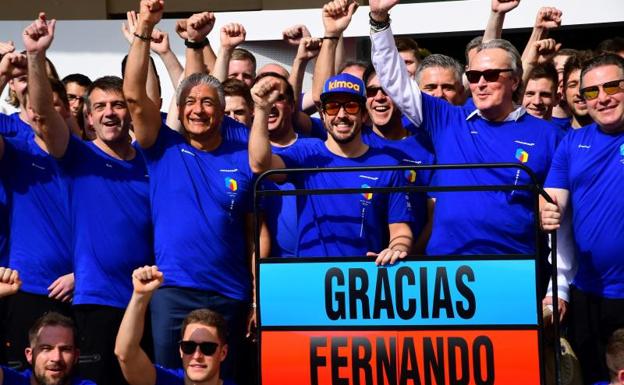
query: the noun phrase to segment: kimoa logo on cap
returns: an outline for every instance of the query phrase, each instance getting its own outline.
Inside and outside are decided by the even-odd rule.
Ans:
[[[345,88],[352,89],[357,92],[360,92],[360,85],[349,81],[339,80],[334,80],[329,83],[328,90],[330,91],[337,88]]]

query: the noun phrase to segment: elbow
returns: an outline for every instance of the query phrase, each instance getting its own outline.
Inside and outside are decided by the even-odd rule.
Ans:
[[[253,173],[256,174],[260,174],[268,170],[269,169],[266,165],[261,162],[258,162],[254,160],[250,159],[250,167]]]

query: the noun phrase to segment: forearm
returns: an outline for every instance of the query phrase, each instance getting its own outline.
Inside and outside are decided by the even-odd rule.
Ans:
[[[335,74],[334,67],[334,63],[338,41],[337,39],[324,39],[318,56],[316,62],[314,69],[312,92],[313,99],[316,103],[320,103],[320,96],[322,92],[325,81]]]
[[[413,240],[413,236],[410,228],[407,223],[393,223],[389,225],[389,235],[390,239],[388,247],[389,249],[397,251],[404,251],[409,253],[412,247]]]
[[[335,72],[336,74],[346,61],[346,52],[344,43],[344,39],[343,35],[341,35],[337,45],[335,54],[334,59],[334,74]]]
[[[483,43],[496,39],[500,39],[502,35],[502,30],[505,17],[505,13],[491,11],[483,36]]]
[[[149,98],[156,106],[160,106],[161,100],[159,81],[158,77],[156,73],[155,67],[151,61],[149,61],[146,83],[146,91]]]
[[[534,43],[547,37],[547,30],[543,28],[538,27],[534,27],[525,47],[525,48],[522,54],[522,60],[524,64],[525,59],[529,54],[530,49]]]
[[[399,54],[394,41],[392,32],[389,28],[380,32],[371,32],[371,60],[381,84],[384,89],[397,107],[417,126],[422,125],[422,95],[417,83],[411,79],[403,61]]]
[[[118,332],[115,345],[115,353],[119,360],[125,362],[132,362],[142,350],[140,343],[144,332],[145,314],[147,310],[151,295],[133,293],[125,312],[121,323]]]
[[[148,98],[147,89],[147,85],[148,73],[150,65],[149,61],[150,49],[150,41],[135,37],[132,42],[126,63],[126,67],[124,77],[124,95],[129,102],[146,100]],[[151,36],[153,28],[153,26],[140,22],[137,26],[135,33],[141,36]]]
[[[174,53],[170,50],[159,56],[165,67],[167,71],[172,84],[175,89],[178,84],[180,76],[181,76],[184,70],[181,64]]]
[[[271,168],[271,164],[272,152],[270,144],[268,129],[268,119],[269,111],[262,109],[256,108],[254,114],[254,118],[249,138],[249,155],[250,167],[254,173],[259,174],[268,170]]]
[[[293,89],[295,100],[295,109],[300,110],[302,86],[308,61],[304,59],[296,57],[293,62],[293,63],[289,79],[289,82]]]
[[[185,52],[186,60],[184,75],[185,78],[195,73],[206,73],[206,68],[204,62],[203,53],[201,49],[186,48]]]
[[[229,47],[221,47],[215,61],[212,74],[216,78],[223,83],[228,77],[228,73],[229,63],[233,49]]]
[[[209,44],[204,47],[203,51],[204,63],[208,72],[212,74],[212,73],[214,69],[216,60],[216,56],[215,53],[210,44]]]

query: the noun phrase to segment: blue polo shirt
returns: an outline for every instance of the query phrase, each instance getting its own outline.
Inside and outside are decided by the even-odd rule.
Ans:
[[[502,122],[490,122],[479,116],[467,105],[463,107],[454,106],[445,101],[422,93],[422,109],[423,121],[421,126],[431,137],[438,164],[491,163],[518,163],[529,167],[536,174],[539,184],[544,181],[557,145],[562,135],[561,130],[548,122],[525,113],[518,113],[515,119]],[[432,234],[426,252],[432,255],[457,254],[468,254],[535,253],[535,241],[533,200],[527,191],[512,191],[435,193],[436,203]],[[514,169],[473,169],[469,170],[437,170],[434,183],[443,186],[479,185],[516,185],[530,182],[529,176],[524,172]]]
[[[407,195],[403,193],[363,193],[354,194],[308,195],[300,196],[298,202],[299,221],[298,226],[298,246],[297,255],[301,257],[346,256],[365,256],[367,251],[379,252],[388,246],[388,224],[402,222],[409,223],[411,219],[411,212]],[[397,160],[370,146],[366,153],[357,158],[344,158],[336,155],[329,151],[323,141],[310,139],[305,146],[291,146],[279,154],[288,168],[369,166],[382,165],[397,165]],[[397,171],[365,171],[361,172],[326,172],[298,174],[292,180],[297,188],[314,189],[341,188],[358,188],[400,186],[404,185],[402,176]]]
[[[149,180],[144,160],[138,150],[134,159],[126,161],[114,158],[105,153],[92,142],[84,142],[71,135],[66,153],[59,163],[68,176],[70,193],[70,213],[72,226],[75,282],[74,298],[73,303],[77,305],[88,304],[103,305],[120,308],[126,308],[132,292],[131,274],[137,267],[153,264],[152,233],[149,203]]]
[[[30,381],[32,374],[32,370],[28,369],[22,372],[17,371],[9,368],[5,366],[0,366],[3,372],[4,377],[3,384],[6,385],[31,385]],[[85,380],[77,378],[72,378],[70,385],[96,385],[95,383],[89,380]]]
[[[21,290],[32,294],[47,295],[49,285],[61,276],[71,273],[73,269],[71,246],[71,231],[68,206],[68,193],[66,181],[62,176],[56,160],[40,148],[32,135],[25,139],[5,139],[5,151],[1,162],[2,174],[11,201],[10,212],[10,236],[9,267],[18,271],[23,281]]]
[[[567,189],[570,193],[570,203],[573,208],[573,224],[577,253],[578,270],[573,282],[580,290],[603,297],[620,299],[624,297],[624,260],[621,255],[624,247],[624,194],[624,132],[611,134],[603,131],[595,123],[569,132],[558,148],[544,187]]]
[[[162,125],[155,145],[143,150],[150,176],[150,192],[154,232],[156,262],[165,277],[164,286],[172,286],[216,292],[224,296],[240,300],[248,300],[251,292],[251,279],[245,239],[245,222],[247,214],[251,213],[252,193],[254,177],[250,169],[246,144],[224,138],[218,148],[212,151],[204,151],[193,148],[180,134]]]

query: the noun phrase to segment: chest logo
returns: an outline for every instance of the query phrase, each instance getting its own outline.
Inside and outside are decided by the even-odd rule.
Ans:
[[[225,184],[226,188],[233,192],[237,191],[238,188],[238,184],[236,180],[230,177],[226,177],[225,180]]]
[[[529,156],[528,152],[521,148],[518,148],[515,153],[515,155],[516,159],[520,161],[522,163],[524,163],[528,162]]]
[[[409,183],[415,183],[417,174],[415,170],[407,170],[405,173],[405,177]]]
[[[364,199],[368,201],[372,200],[373,196],[373,193],[371,192],[363,192],[362,195]],[[369,188],[371,187],[367,184],[363,184],[362,183],[361,188]]]

